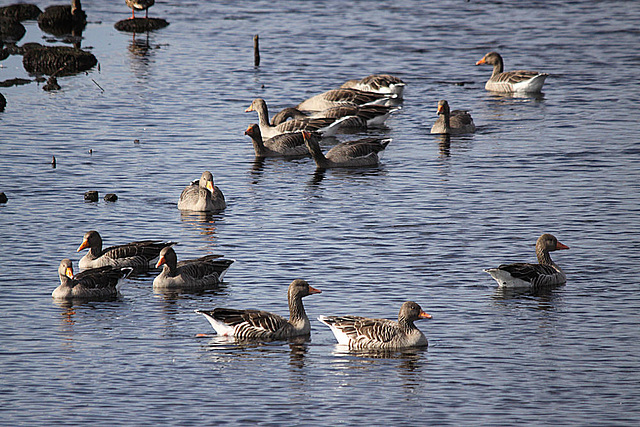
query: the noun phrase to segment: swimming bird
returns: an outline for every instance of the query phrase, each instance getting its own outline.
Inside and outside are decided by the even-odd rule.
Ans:
[[[256,157],[299,157],[308,156],[309,152],[304,142],[303,136],[301,132],[293,132],[276,135],[264,141],[258,124],[251,124],[244,133],[251,137],[253,144]],[[322,137],[314,132],[311,137],[318,140]]]
[[[56,35],[60,35],[74,31],[80,31],[84,29],[86,25],[86,14],[82,9],[81,0],[71,0],[71,5],[55,5],[46,7],[44,11],[38,18],[38,26],[45,31]]]
[[[99,233],[95,229],[84,234],[83,240],[77,251],[78,252],[89,247],[88,253],[79,261],[79,268],[84,269],[98,268],[103,266],[124,267],[132,267],[134,273],[145,272],[154,266],[156,260],[159,256],[160,251],[165,247],[175,245],[177,242],[163,242],[159,240],[154,240],[138,241],[120,245],[113,246],[102,249],[102,239]]]
[[[284,122],[290,118],[296,119],[311,118],[339,118],[348,117],[345,121],[341,122],[341,128],[357,128],[366,129],[370,127],[382,126],[392,112],[399,110],[399,107],[395,107],[379,105],[339,105],[341,106],[332,107],[325,110],[314,112],[304,112],[292,107],[285,108],[272,117],[271,122],[272,125],[277,125]]]
[[[153,287],[156,289],[201,289],[218,284],[222,281],[225,274],[228,269],[234,261],[230,259],[222,259],[222,255],[208,255],[195,259],[183,260],[178,263],[176,253],[172,247],[164,247],[161,252],[156,267],[164,266],[162,272],[153,280]]]
[[[305,100],[298,104],[295,108],[302,111],[321,111],[332,107],[344,105],[362,105],[366,104],[391,105],[397,100],[398,96],[394,94],[386,94],[362,91],[350,88],[335,89],[316,95]]]
[[[117,296],[123,280],[133,271],[133,267],[124,267],[124,268],[108,266],[86,270],[74,275],[72,263],[71,259],[63,259],[59,266],[58,271],[61,283],[52,293],[52,297],[56,299],[97,299]]]
[[[485,89],[491,91],[507,93],[516,92],[532,92],[530,93],[540,92],[548,74],[535,71],[522,70],[510,71],[504,72],[503,58],[496,52],[489,52],[475,64],[480,65],[484,64],[493,65],[493,72],[490,78],[485,85]]]
[[[213,212],[222,210],[226,208],[226,202],[223,194],[219,187],[215,186],[211,172],[205,171],[201,176],[201,178],[192,182],[188,186],[184,188],[180,196],[177,207],[181,210],[204,212]]]
[[[212,310],[195,310],[195,312],[203,315],[211,324],[216,331],[218,335],[235,337],[241,339],[282,340],[310,334],[310,324],[301,299],[309,295],[321,293],[321,291],[309,285],[307,281],[300,279],[296,279],[288,287],[288,297],[290,317],[289,319],[265,311],[255,310],[242,310],[222,308],[216,308]]]
[[[450,111],[450,110],[447,100],[440,100],[438,103],[437,113],[439,117],[431,128],[431,133],[446,134],[463,134],[475,132],[476,127],[471,116],[467,111],[459,110]]]
[[[276,126],[272,126],[269,122],[268,108],[266,103],[262,98],[257,98],[252,103],[244,112],[256,111],[258,114],[260,128],[263,139],[267,139],[283,133],[305,130],[312,132],[317,132],[323,135],[329,136],[335,134],[339,128],[340,122],[345,119],[327,118],[317,118],[313,119],[307,118],[291,120],[282,123]]]
[[[346,345],[351,349],[394,350],[412,347],[426,347],[428,343],[427,339],[421,331],[414,325],[414,321],[421,319],[431,319],[431,315],[424,312],[418,304],[412,301],[407,301],[401,306],[398,316],[398,322],[386,319],[375,319],[357,316],[319,316],[318,320],[330,327],[339,344]]]
[[[537,239],[536,246],[537,264],[529,263],[525,263],[503,264],[496,268],[486,269],[484,271],[490,274],[497,282],[499,287],[520,288],[525,288],[527,287],[534,288],[559,285],[566,283],[566,276],[559,266],[553,262],[549,254],[550,251],[570,249],[569,247],[558,241],[556,237],[550,234],[543,234]]]
[[[374,166],[379,164],[379,157],[378,153],[384,150],[391,140],[389,139],[382,140],[377,138],[365,138],[353,141],[342,142],[336,145],[324,155],[317,141],[311,138],[309,132],[303,131],[303,136],[307,147],[318,168],[353,167],[359,167]]]
[[[403,97],[404,89],[406,85],[401,79],[395,76],[387,74],[374,74],[358,80],[356,79],[349,80],[340,86],[342,88],[351,88],[363,91],[381,93],[389,93],[397,95],[398,99]]]
[[[155,4],[155,0],[124,0],[127,6],[132,9],[132,16],[131,20],[135,18],[135,10],[140,10],[138,11],[145,10],[146,12],[146,17],[148,20],[148,9]]]

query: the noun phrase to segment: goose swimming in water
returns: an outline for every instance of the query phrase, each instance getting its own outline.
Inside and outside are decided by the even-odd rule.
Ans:
[[[183,260],[178,263],[176,253],[172,247],[164,247],[161,252],[156,267],[164,266],[160,274],[154,279],[153,284],[154,289],[203,289],[207,287],[219,284],[223,279],[226,272],[234,261],[230,259],[224,259],[219,255],[208,255],[195,259]]]
[[[134,269],[130,267],[123,268],[107,266],[86,270],[74,275],[72,263],[70,259],[63,259],[59,266],[58,272],[61,284],[52,292],[52,297],[56,299],[99,299],[117,296],[122,282]]]
[[[339,143],[332,148],[324,155],[317,141],[312,138],[309,132],[303,131],[302,133],[307,147],[318,168],[355,167],[360,167],[375,166],[379,164],[379,153],[384,150],[391,140],[389,139],[382,140],[377,138],[367,138]]]
[[[510,71],[504,72],[503,58],[496,52],[489,52],[475,64],[478,65],[493,65],[493,72],[490,78],[485,85],[485,89],[490,91],[507,93],[518,92],[526,92],[533,93],[540,92],[548,74],[535,71],[522,70]]]
[[[195,180],[191,184],[184,188],[180,196],[177,206],[179,210],[187,211],[208,212],[214,212],[222,210],[226,208],[226,203],[224,195],[220,189],[214,183],[212,172],[204,171],[199,180]]]
[[[450,111],[449,105],[446,100],[440,100],[438,103],[437,113],[439,117],[431,128],[431,133],[446,134],[463,134],[475,132],[476,127],[471,116],[467,111],[459,110]]]

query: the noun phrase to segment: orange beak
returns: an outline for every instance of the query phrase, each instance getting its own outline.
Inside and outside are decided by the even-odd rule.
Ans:
[[[254,105],[249,106],[245,111],[245,112],[249,112],[254,111],[253,106]]]
[[[309,139],[311,137],[311,133],[307,131],[302,130],[304,131],[300,132],[302,133],[304,139]]]
[[[443,107],[442,105],[438,105],[437,112],[438,115],[441,114]]]
[[[155,266],[155,268],[157,268],[166,263],[166,261],[164,256],[161,256]]]
[[[251,127],[250,125],[244,133],[245,135],[249,135],[250,136],[252,134]]]
[[[321,290],[314,288],[310,286],[309,287],[309,293],[312,294],[316,294],[321,293]]]
[[[66,276],[72,279],[74,278],[73,270],[72,267],[67,267],[65,273]]]
[[[80,246],[78,247],[77,252],[79,252],[84,249],[90,246],[87,239],[84,239]]]
[[[481,60],[477,61],[475,65],[481,65],[486,63],[485,60],[484,56]]]
[[[570,249],[569,247],[565,245],[558,241],[556,246],[556,250],[559,250]]]
[[[207,182],[206,188],[212,193],[214,193],[214,186],[213,182],[209,181],[210,182]]]
[[[431,319],[432,317],[431,315],[423,311],[421,311],[420,315],[419,313],[419,318],[424,319]]]

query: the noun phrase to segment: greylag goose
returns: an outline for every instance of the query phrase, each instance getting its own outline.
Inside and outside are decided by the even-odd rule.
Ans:
[[[312,287],[305,280],[296,279],[288,287],[288,297],[290,317],[289,319],[265,311],[255,310],[243,310],[220,308],[212,310],[195,310],[195,312],[203,315],[210,323],[218,334],[222,336],[231,336],[242,339],[282,340],[310,334],[310,324],[302,302],[302,298],[314,294],[321,293],[321,291]]]
[[[439,117],[431,128],[431,133],[446,134],[463,134],[475,132],[476,127],[471,116],[467,111],[459,110],[450,111],[448,103],[445,99],[438,102],[437,113]]]
[[[539,264],[526,263],[503,264],[498,267],[484,270],[492,276],[497,282],[499,287],[520,288],[530,287],[531,288],[560,285],[566,283],[566,277],[558,265],[553,262],[549,254],[550,251],[569,249],[569,247],[558,241],[556,237],[550,234],[544,234],[538,238],[536,245],[536,253]]]
[[[194,180],[191,184],[184,188],[181,194],[177,205],[180,210],[204,212],[213,212],[222,210],[226,208],[226,202],[223,194],[219,187],[215,186],[211,172],[205,170],[199,180]]]
[[[82,31],[86,25],[86,13],[82,10],[82,6],[80,0],[71,0],[70,5],[58,5],[48,6],[38,18],[38,24],[41,29],[56,35],[60,35],[74,31]]]
[[[138,241],[120,245],[113,246],[102,249],[102,239],[99,233],[95,229],[84,234],[83,240],[77,251],[78,252],[89,247],[88,253],[79,261],[79,268],[84,269],[98,268],[103,266],[122,267],[132,267],[135,273],[144,272],[155,265],[155,261],[159,256],[160,251],[165,247],[175,245],[175,242],[164,242],[157,240]]]
[[[117,296],[122,282],[134,269],[130,267],[119,268],[108,266],[87,270],[74,275],[71,259],[63,259],[60,264],[58,271],[61,283],[52,293],[52,297],[56,299],[97,299]]]
[[[164,265],[163,269],[159,275],[153,280],[153,287],[157,289],[201,289],[218,284],[222,281],[226,272],[234,260],[228,259],[221,259],[221,255],[209,255],[195,259],[177,261],[177,255],[172,247],[164,247],[160,253],[156,268]]]
[[[359,80],[356,79],[350,80],[341,85],[341,88],[351,88],[363,91],[381,93],[388,93],[397,95],[398,98],[402,98],[404,89],[406,85],[400,78],[387,74],[375,74],[363,78]]]
[[[346,345],[351,349],[393,350],[414,347],[428,346],[428,341],[422,332],[414,325],[414,321],[421,319],[430,319],[432,316],[424,312],[417,303],[409,301],[402,304],[400,309],[397,322],[386,319],[374,319],[357,316],[319,316],[318,320],[330,327],[339,344]]]
[[[146,12],[146,17],[148,20],[148,9],[155,4],[155,0],[124,0],[127,6],[132,9],[132,18],[130,19],[135,19],[135,9],[140,11],[145,10]]]
[[[496,52],[489,52],[475,64],[480,65],[484,64],[493,65],[493,72],[490,78],[485,85],[485,89],[490,91],[507,93],[516,92],[532,92],[530,93],[540,92],[548,74],[535,71],[520,70],[504,72],[503,58]]]
[[[290,118],[296,119],[311,118],[337,118],[349,117],[345,121],[341,122],[341,128],[361,128],[365,129],[369,127],[382,126],[392,112],[396,111],[400,108],[380,105],[364,105],[360,106],[352,105],[344,105],[333,107],[319,112],[306,113],[291,107],[283,109],[272,118],[271,125],[277,125],[284,122]]]
[[[308,156],[309,152],[304,142],[303,136],[301,132],[284,133],[273,137],[263,141],[259,125],[257,124],[251,124],[245,132],[245,134],[251,137],[253,144],[256,157],[297,157]],[[322,137],[314,132],[311,137],[318,140]]]
[[[258,113],[260,129],[263,139],[268,139],[277,135],[289,132],[294,132],[304,130],[312,132],[317,132],[327,136],[334,135],[337,131],[343,119],[329,118],[319,118],[313,119],[307,118],[291,120],[282,123],[276,126],[272,126],[269,122],[268,108],[266,103],[262,98],[257,98],[252,103],[244,112],[256,111]]]
[[[321,111],[333,107],[344,105],[362,105],[366,104],[391,105],[397,99],[397,95],[393,94],[383,94],[372,92],[367,92],[349,88],[340,88],[331,90],[314,96],[298,104],[295,108],[304,111]]]
[[[303,131],[305,143],[318,168],[353,167],[359,167],[374,166],[379,164],[379,157],[378,153],[384,150],[391,140],[389,139],[382,140],[375,138],[366,138],[354,141],[343,142],[336,145],[324,155],[317,141],[312,138],[309,132]]]

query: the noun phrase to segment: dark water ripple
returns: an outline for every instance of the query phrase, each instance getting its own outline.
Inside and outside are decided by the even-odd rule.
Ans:
[[[6,424],[169,424],[354,425],[373,420],[375,424],[497,425],[637,424],[640,414],[637,316],[640,233],[637,83],[640,7],[631,1],[530,1],[525,5],[491,1],[425,3],[416,1],[342,2],[323,0],[308,2],[157,2],[151,12],[172,22],[168,28],[146,35],[119,34],[112,24],[129,16],[123,1],[83,2],[90,21],[81,43],[99,57],[100,70],[60,79],[63,90],[47,94],[36,83],[1,89],[9,104],[0,117],[0,188],[10,199],[0,207],[0,308],[0,397]],[[353,78],[377,72],[392,72],[408,82],[403,108],[388,121],[388,127],[369,134],[393,138],[379,167],[364,170],[316,172],[311,159],[254,161],[252,145],[242,132],[258,118],[244,111],[255,97],[264,97],[273,112]],[[192,310],[217,306],[257,308],[286,314],[286,284],[301,276],[324,292],[304,300],[309,315],[350,313],[393,318],[404,300],[417,300],[434,319],[418,324],[431,341],[428,350],[387,353],[348,353],[338,347],[330,331],[314,319],[310,342],[234,343],[214,336],[209,324]],[[50,300],[61,258],[79,259],[76,249],[88,229],[99,229],[107,245],[147,238],[175,240],[180,259],[218,253],[236,259],[221,287],[197,293],[152,291],[153,273],[129,280],[117,300],[67,306]],[[505,262],[534,260],[533,243],[542,232],[552,232],[572,248],[555,255],[569,277],[567,285],[542,292],[502,292],[482,269]],[[550,73],[543,95],[532,97],[502,96],[483,91],[491,69],[472,65],[491,49],[502,52],[508,69],[534,69]],[[229,207],[219,215],[181,214],[174,206],[182,188],[208,168],[225,194]],[[479,132],[447,140],[428,134],[438,99],[472,112]],[[0,79],[28,78],[18,56],[0,62]],[[262,66],[253,68],[252,35],[260,34]],[[27,34],[21,42],[43,41],[36,22],[26,22]],[[89,189],[101,192],[98,203],[85,202],[82,194]],[[107,191],[119,194],[116,204],[101,200]],[[338,135],[339,140],[364,136]]]

